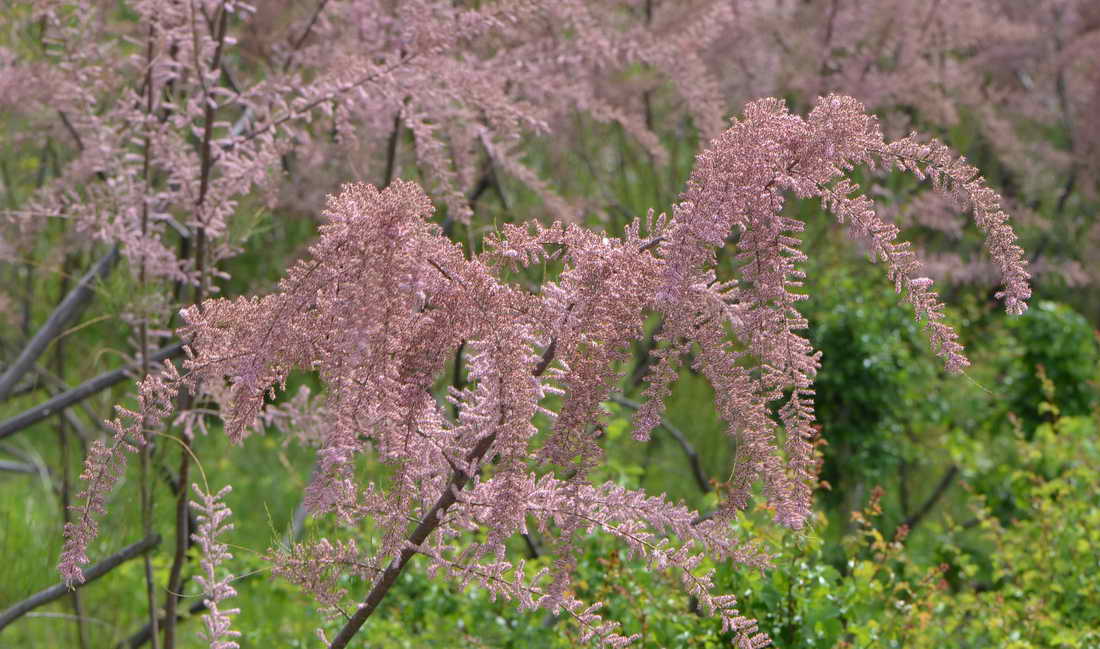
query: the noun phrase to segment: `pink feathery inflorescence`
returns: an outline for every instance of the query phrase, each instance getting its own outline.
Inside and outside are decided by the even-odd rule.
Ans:
[[[196,356],[187,365],[204,382],[230,381],[226,433],[239,442],[263,417],[265,395],[297,368],[317,370],[326,385],[326,423],[310,432],[321,448],[306,502],[314,513],[331,512],[349,526],[370,517],[384,534],[371,543],[298,546],[273,557],[282,573],[331,604],[336,575],[350,572],[373,582],[415,553],[427,556],[435,570],[530,606],[566,613],[613,647],[630,639],[569,594],[578,540],[591,530],[610,534],[656,569],[678,568],[686,589],[751,647],[767,641],[738,613],[732,596],[714,594],[710,574],[697,568],[706,555],[761,567],[767,561],[728,525],[731,515],[748,505],[757,482],[778,523],[797,529],[808,519],[816,476],[813,384],[820,357],[800,332],[808,326],[795,305],[804,298],[801,241],[805,223],[784,213],[785,196],[817,197],[866,245],[917,314],[948,370],[960,371],[968,362],[918,259],[847,175],[856,165],[893,166],[913,172],[971,208],[1003,277],[1006,308],[1018,313],[1029,295],[1022,259],[997,198],[967,165],[937,143],[885,142],[876,121],[852,98],[832,95],[820,99],[807,118],[791,114],[780,100],[757,100],[697,158],[695,169],[672,215],[634,222],[622,238],[612,238],[572,224],[506,225],[469,258],[430,221],[433,205],[418,185],[398,180],[386,189],[350,184],[330,200],[320,238],[270,296],[209,302],[183,311]],[[737,444],[734,471],[717,512],[705,518],[661,497],[585,480],[601,460],[602,404],[613,396],[631,349],[650,313],[664,315],[645,403],[637,412],[635,438],[644,441],[657,421],[684,352],[695,348],[693,365],[715,388],[715,406]],[[533,576],[506,559],[505,540],[535,524],[556,553],[552,566]],[[500,277],[552,259],[563,265],[562,273],[533,292]],[[465,363],[466,381],[440,403],[431,389],[458,349]],[[385,483],[355,479],[354,460],[367,452],[393,468]],[[717,275],[716,251],[733,241],[738,275],[722,281]],[[472,529],[488,533],[473,546],[463,534]],[[539,415],[553,422],[543,435],[534,422]]]
[[[240,646],[232,639],[240,636],[240,632],[229,629],[232,616],[239,613],[239,609],[224,609],[220,607],[221,602],[238,594],[231,584],[231,575],[218,576],[219,567],[234,556],[228,550],[228,545],[219,540],[219,536],[232,530],[233,525],[225,522],[232,513],[224,501],[226,495],[233,489],[229,485],[214,494],[204,491],[196,484],[191,487],[199,497],[199,501],[192,501],[191,505],[197,516],[198,527],[192,538],[203,552],[200,564],[201,573],[194,578],[203,591],[204,601],[208,610],[203,619],[204,631],[200,634],[212,649],[236,649]]]
[[[65,583],[71,586],[85,581],[81,567],[88,563],[87,549],[99,532],[98,517],[105,515],[108,497],[116,484],[124,475],[129,455],[138,452],[139,448],[150,443],[153,434],[174,411],[176,398],[181,380],[174,365],[166,362],[163,372],[152,372],[142,381],[138,395],[138,410],[133,411],[117,406],[119,417],[105,423],[114,435],[108,440],[94,440],[89,448],[81,478],[85,485],[70,507],[74,514],[73,521],[66,523],[64,529],[64,543],[59,561],[58,569]]]

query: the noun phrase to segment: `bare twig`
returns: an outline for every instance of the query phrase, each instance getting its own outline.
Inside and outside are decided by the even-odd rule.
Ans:
[[[383,188],[388,187],[391,183],[393,179],[396,167],[396,160],[397,148],[400,138],[402,122],[401,121],[401,111],[399,110],[395,116],[392,130],[387,142],[385,171],[384,172]]]
[[[30,370],[47,347],[84,308],[92,294],[94,282],[108,274],[118,257],[117,245],[97,262],[81,279],[54,310],[45,323],[23,349],[17,360],[0,377],[0,401],[7,400],[18,381]]]
[[[710,481],[701,464],[700,457],[684,433],[669,422],[666,418],[661,417],[661,425],[677,442],[687,457],[691,466],[694,478],[702,492],[707,493],[711,491]],[[612,401],[633,410],[640,408],[641,404],[621,396],[612,396]]]
[[[408,539],[408,543],[397,558],[393,559],[356,611],[329,645],[329,649],[343,649],[375,610],[393,585],[407,563],[417,553],[413,548],[421,545],[440,524],[444,514],[457,500],[456,494],[464,488],[470,477],[465,471],[458,469],[453,473],[447,486],[434,505],[422,518]],[[496,438],[496,431],[482,438],[468,454],[466,458],[468,463],[473,464],[480,462]]]
[[[665,240],[665,238],[662,234],[661,236],[656,236],[640,246],[639,247],[639,252],[643,252],[651,249],[655,247]]]
[[[521,536],[527,547],[529,559],[538,559],[541,555],[540,549],[534,538],[530,533],[524,532]]]
[[[106,574],[123,563],[140,555],[159,544],[161,539],[159,535],[154,534],[124,548],[100,562],[83,571],[85,581],[79,584],[74,584],[73,588],[79,588],[84,587]],[[58,583],[27,598],[0,613],[0,631],[12,622],[33,609],[49,603],[66,595],[72,590],[63,583]]]
[[[9,472],[22,473],[36,475],[41,474],[40,467],[31,464],[4,460],[0,460],[0,471],[5,471]]]
[[[175,649],[176,614],[182,582],[182,568],[187,559],[187,551],[192,542],[190,531],[191,515],[187,492],[190,459],[192,454],[188,437],[183,434],[178,477],[180,488],[176,502],[176,513],[175,550],[167,584],[164,610],[163,649]],[[211,90],[203,86],[205,105],[203,124],[204,129],[200,150],[199,190],[195,205],[198,226],[196,236],[195,265],[198,275],[198,282],[195,288],[194,302],[201,312],[207,278],[206,257],[207,231],[203,213],[212,181],[213,170],[216,163],[212,150],[217,104],[213,99]],[[213,36],[216,46],[209,66],[212,71],[220,67],[227,34],[229,10],[224,0],[220,3],[216,17],[217,29]],[[180,394],[179,407],[180,412],[188,410],[192,405],[195,392],[185,390]]]
[[[151,444],[142,444],[140,452],[140,490],[142,529],[147,536],[152,533],[152,502],[149,472]],[[153,640],[153,649],[158,649],[157,639],[158,635],[156,593],[151,558],[147,553],[143,558],[143,567],[146,589],[146,599],[147,611],[151,626],[151,636]],[[145,102],[145,110],[147,117],[152,117],[154,113],[153,63],[155,26],[151,24],[148,29],[146,44],[146,72],[144,80]],[[143,313],[139,329],[141,380],[147,379],[150,369],[148,334],[148,317]],[[144,138],[142,175],[146,195],[151,194],[152,182],[151,176],[152,138],[147,126]],[[148,235],[149,213],[149,202],[143,200],[141,214],[141,231],[143,237]],[[139,285],[142,291],[146,289],[147,277],[146,258],[142,255],[139,272]],[[142,422],[144,429],[147,422]]]
[[[283,73],[287,72],[291,66],[295,56],[307,39],[329,0],[321,0],[318,4],[308,23],[300,36],[293,44],[286,60],[283,66]]]
[[[947,471],[928,498],[925,501],[914,513],[907,517],[902,524],[911,530],[917,526],[930,512],[951,486],[959,471],[958,466],[952,465]]]
[[[55,397],[69,390],[70,386],[46,368],[36,364],[35,371],[37,383],[44,384],[50,398]],[[86,444],[90,439],[88,432],[79,418],[70,409],[64,409],[63,414],[69,426],[80,440],[82,444]],[[92,424],[106,431],[106,427],[86,403],[82,401],[77,404],[82,410]]]
[[[60,485],[60,507],[63,522],[67,525],[70,521],[71,464],[68,423],[73,417],[71,411],[63,410],[57,414],[56,429],[60,453],[59,463]],[[73,590],[70,597],[77,640],[80,649],[87,649],[88,643],[87,629],[85,625],[80,591]],[[59,337],[53,350],[54,364],[58,377],[64,377],[66,354],[64,337]],[[68,275],[72,259],[68,254],[63,263],[63,271],[60,279],[59,294],[68,294]]]
[[[3,422],[0,422],[0,439],[10,436],[44,419],[61,410],[77,403],[88,397],[129,378],[132,371],[139,368],[137,364],[104,373],[56,396],[47,401]],[[180,342],[160,349],[149,357],[155,362],[160,362],[181,354],[186,343]]]

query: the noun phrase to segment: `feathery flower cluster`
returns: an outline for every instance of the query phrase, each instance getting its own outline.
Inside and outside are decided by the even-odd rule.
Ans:
[[[0,49],[0,84],[34,123],[73,150],[58,175],[17,208],[0,212],[0,252],[14,260],[52,218],[71,222],[69,248],[86,248],[92,241],[119,245],[136,277],[201,285],[206,293],[217,289],[218,263],[240,252],[232,219],[244,198],[259,190],[272,203],[284,185],[283,200],[313,214],[347,169],[333,170],[334,160],[357,170],[377,167],[380,151],[388,150],[384,185],[402,164],[414,163],[452,220],[467,220],[472,210],[468,196],[490,171],[510,174],[542,195],[559,218],[575,219],[577,210],[525,163],[517,146],[527,134],[546,134],[572,121],[578,109],[601,121],[616,122],[656,151],[661,145],[635,105],[605,92],[634,64],[647,63],[676,80],[695,119],[711,135],[719,130],[724,104],[694,48],[716,35],[721,15],[704,13],[680,25],[680,39],[656,38],[617,3],[546,0],[486,3],[473,8],[443,0],[418,0],[399,3],[325,0],[311,14],[277,28],[267,28],[301,12],[292,2],[133,0],[126,5],[137,19],[116,21],[112,3],[34,3],[34,26],[42,31],[41,56]],[[405,133],[412,133],[412,152],[400,152]]]
[[[204,617],[205,630],[201,635],[209,644],[211,649],[236,649],[240,646],[232,638],[239,637],[240,633],[229,628],[232,616],[238,613],[240,609],[220,609],[220,602],[237,594],[230,582],[230,577],[219,577],[217,573],[220,565],[233,557],[226,544],[218,540],[219,536],[231,530],[234,526],[225,522],[232,512],[224,502],[224,498],[232,490],[231,486],[224,487],[215,494],[204,491],[196,484],[191,486],[200,501],[192,501],[192,506],[197,513],[198,530],[191,535],[202,551],[200,566],[202,573],[194,578],[202,588],[208,612]]]
[[[195,356],[186,364],[200,381],[230,383],[226,432],[235,442],[243,439],[262,415],[265,395],[297,368],[318,371],[326,386],[327,423],[314,432],[321,450],[306,502],[314,514],[332,513],[351,528],[368,518],[384,534],[371,542],[302,547],[276,555],[279,568],[332,604],[330,587],[341,570],[373,581],[372,597],[382,593],[414,554],[426,555],[434,569],[529,606],[567,612],[612,647],[631,640],[569,594],[576,542],[594,529],[614,536],[655,568],[678,570],[686,589],[736,633],[742,646],[762,646],[768,640],[737,612],[733,596],[716,594],[700,560],[709,555],[755,567],[767,563],[728,523],[737,510],[745,508],[758,481],[778,523],[798,529],[809,515],[815,477],[813,387],[819,356],[803,336],[800,234],[806,224],[783,214],[784,196],[819,197],[885,265],[898,290],[912,305],[949,370],[958,371],[967,363],[918,260],[845,174],[857,165],[895,166],[917,173],[971,206],[1004,278],[1002,297],[1010,311],[1021,311],[1029,295],[1021,255],[995,197],[967,166],[935,143],[885,142],[875,119],[850,97],[826,96],[805,119],[789,113],[780,100],[758,100],[704,151],[672,216],[636,221],[619,240],[572,225],[509,225],[486,239],[483,252],[469,258],[430,221],[432,203],[417,185],[399,180],[385,190],[362,184],[348,186],[330,201],[320,239],[280,284],[278,292],[261,298],[208,301],[183,313]],[[644,441],[659,415],[683,354],[695,348],[693,366],[715,386],[715,406],[737,444],[733,482],[714,515],[706,518],[662,498],[586,480],[601,458],[602,403],[612,398],[630,348],[651,312],[665,316],[645,404],[638,412],[635,438]],[[553,566],[531,578],[506,556],[505,540],[536,525],[554,556]],[[502,274],[555,258],[565,269],[535,292],[499,279]],[[458,349],[467,379],[439,403],[431,389]],[[353,461],[367,452],[392,469],[384,480],[356,483]],[[719,280],[715,252],[736,237],[737,277]],[[554,422],[544,435],[534,423],[538,414]],[[470,530],[486,531],[483,541],[470,542]]]
[[[1100,133],[1092,118],[1100,102],[1100,5],[1093,0],[1030,2],[1026,0],[968,0],[914,5],[906,0],[831,0],[827,2],[777,2],[770,0],[742,0],[731,3],[736,19],[725,23],[723,37],[713,41],[706,58],[713,69],[730,71],[721,75],[724,94],[735,102],[768,95],[797,97],[800,104],[810,104],[813,97],[836,91],[857,98],[882,118],[884,130],[893,138],[926,123],[942,128],[962,127],[978,136],[982,148],[991,150],[1002,169],[1004,185],[1024,204],[1036,207],[1053,199],[1053,209],[1044,208],[1047,218],[1070,217],[1076,209],[1082,211],[1068,247],[1074,259],[1056,258],[1033,265],[1035,272],[1047,272],[1080,283],[1095,274],[1089,266],[1099,229],[1092,224],[1087,207],[1074,202],[1095,199],[1100,171]],[[979,266],[953,255],[928,273],[935,277],[962,280],[993,278]],[[894,199],[907,203],[909,191],[904,191]],[[1044,244],[1046,256],[1056,255]]]
[[[139,448],[149,443],[153,434],[175,410],[173,400],[177,394],[181,380],[174,365],[165,362],[163,371],[152,372],[142,381],[138,395],[138,410],[134,411],[118,406],[119,417],[106,424],[114,432],[109,442],[97,439],[90,445],[81,478],[85,485],[69,508],[75,513],[74,521],[66,523],[64,529],[65,542],[60,557],[58,569],[66,584],[71,585],[85,581],[80,567],[88,563],[87,548],[98,534],[99,526],[97,517],[106,514],[106,505],[108,496],[125,471],[129,454],[138,452]]]

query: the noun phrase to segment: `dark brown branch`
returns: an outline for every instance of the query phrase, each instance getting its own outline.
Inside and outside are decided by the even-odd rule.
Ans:
[[[624,391],[630,391],[639,386],[647,374],[652,363],[652,353],[657,346],[657,338],[664,326],[664,320],[663,315],[655,327],[652,333],[648,335],[637,351],[636,357],[638,359],[625,388]]]
[[[647,251],[655,247],[665,240],[665,236],[657,236],[643,244],[639,248],[639,252]]]
[[[17,359],[0,377],[0,403],[8,398],[19,380],[34,367],[35,363],[52,340],[56,338],[70,322],[79,315],[92,295],[95,281],[108,275],[118,258],[118,248],[114,247],[89,270],[54,310],[47,320],[25,347]]]
[[[190,503],[187,498],[191,452],[189,438],[183,435],[178,474],[179,490],[176,503],[175,549],[167,583],[164,610],[163,649],[175,649],[176,612],[182,587],[182,568],[187,559],[187,551],[192,544]],[[204,86],[204,130],[200,150],[199,192],[195,204],[195,214],[198,224],[196,236],[195,262],[198,278],[193,302],[201,312],[206,288],[207,223],[204,215],[205,201],[209,194],[215,162],[212,151],[217,105],[211,96],[211,91]],[[217,28],[213,38],[216,44],[209,67],[212,71],[220,68],[227,34],[229,9],[225,0],[219,6],[216,18]],[[185,388],[180,395],[178,405],[181,412],[190,409],[195,393]]]
[[[154,534],[126,547],[84,571],[85,581],[79,584],[74,584],[74,588],[82,588],[106,574],[123,563],[140,555],[159,544],[161,539],[159,535]],[[70,588],[62,582],[41,591],[7,609],[0,613],[0,630],[29,611],[58,599],[71,592]]]
[[[60,489],[60,507],[63,523],[67,525],[71,522],[71,465],[68,423],[74,417],[68,409],[59,412],[56,421],[56,430],[60,455],[59,459]],[[79,649],[87,649],[88,643],[87,628],[85,624],[80,592],[75,590],[70,595],[74,623]],[[66,366],[65,337],[59,337],[53,349],[54,367],[58,377],[64,377]],[[59,294],[64,295],[69,292],[69,276],[73,260],[70,255],[65,255],[59,285]],[[62,236],[66,230],[62,225]]]
[[[150,456],[152,449],[152,444],[142,444],[140,454],[140,487],[141,515],[143,532],[147,535],[152,533],[152,500],[149,475]],[[145,580],[147,613],[152,627],[153,649],[158,649],[155,639],[158,635],[156,593],[151,558],[146,554],[143,558],[143,568]],[[144,80],[144,87],[146,103],[145,114],[150,117],[154,116],[153,86],[154,26],[150,24],[146,44],[146,72]],[[143,316],[139,329],[141,376],[143,381],[148,377],[150,369],[148,335],[148,318]],[[151,171],[152,151],[152,137],[146,129],[143,145],[143,160],[142,175],[146,194],[149,194],[152,187]],[[149,217],[149,205],[147,200],[142,203],[141,220],[142,237],[148,235]],[[139,283],[141,290],[145,290],[147,278],[146,258],[142,257],[139,272]]]
[[[386,157],[386,163],[382,188],[388,187],[391,183],[393,179],[396,167],[396,160],[397,148],[401,132],[401,111],[399,110],[395,116],[392,130],[387,142]]]
[[[521,536],[527,547],[529,559],[536,559],[541,556],[541,552],[533,536],[529,533],[522,533]]]
[[[676,441],[687,457],[697,484],[705,494],[711,491],[710,481],[701,464],[700,457],[684,433],[662,417],[661,425]],[[633,410],[640,408],[641,404],[620,396],[613,396],[612,400],[617,403]]]
[[[465,471],[458,469],[453,473],[450,481],[434,505],[421,519],[419,523],[408,539],[408,547],[404,548],[399,557],[392,561],[356,611],[329,645],[329,649],[343,649],[375,610],[388,592],[408,562],[418,552],[412,548],[420,546],[440,524],[444,514],[457,500],[456,494],[465,486],[470,477]],[[481,439],[465,458],[470,465],[480,461],[496,439],[495,432]]]
[[[463,355],[467,341],[463,340],[456,350],[453,361],[454,366],[451,386],[456,390],[461,391],[466,387],[466,383],[463,368]],[[451,403],[452,413],[452,420],[457,421],[459,417],[459,406],[458,401]]]
[[[308,23],[300,36],[293,44],[286,60],[283,66],[283,73],[287,72],[292,64],[294,57],[304,44],[329,0],[321,0],[315,10]]]
[[[547,347],[533,373],[536,376],[540,376],[546,371],[553,360],[556,349],[556,338],[553,338]]]
[[[903,460],[900,464],[899,469],[899,498],[902,515],[907,518],[910,516],[911,510],[908,482],[909,476],[909,463]]]
[[[61,120],[65,128],[74,139],[77,146],[78,151],[83,151],[85,147],[81,137],[71,122],[67,114],[63,111],[59,110],[58,113]]]
[[[930,512],[951,486],[959,471],[958,466],[952,465],[943,476],[931,494],[919,508],[914,513],[907,517],[902,524],[910,530],[914,529]]]
[[[416,548],[422,545],[433,531],[439,527],[445,513],[457,500],[457,496],[472,476],[462,469],[455,469],[447,485],[431,509],[421,518],[417,526],[407,539],[408,543],[397,558],[393,559],[356,611],[329,645],[329,649],[343,649],[350,641],[382,601],[408,562],[417,552]],[[484,457],[495,440],[498,433],[494,432],[480,439],[465,457],[468,466],[477,465]],[[552,338],[533,374],[539,376],[546,371],[553,360],[557,340]]]
[[[140,368],[140,364],[132,364],[125,367],[104,373],[56,396],[47,401],[3,422],[0,422],[0,439],[10,436],[42,420],[63,409],[73,405],[101,391],[125,380],[131,376],[130,372]],[[159,362],[178,356],[183,350],[185,343],[179,342],[161,349],[150,356],[152,361]]]

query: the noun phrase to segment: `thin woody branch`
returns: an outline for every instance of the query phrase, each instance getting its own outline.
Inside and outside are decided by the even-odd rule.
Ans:
[[[35,363],[48,346],[84,309],[93,293],[94,283],[99,279],[106,277],[118,259],[119,251],[117,245],[96,262],[60,303],[13,363],[0,377],[0,402],[4,401],[10,396],[18,381],[34,367]]]
[[[416,549],[439,527],[447,510],[457,501],[457,494],[465,487],[471,476],[461,469],[455,469],[446,487],[434,505],[422,518],[407,540],[406,546],[398,557],[393,559],[356,611],[329,645],[329,649],[343,649],[371,615],[391,588],[409,560],[417,553]],[[482,438],[466,456],[467,465],[475,465],[481,461],[497,437],[496,431]],[[534,376],[542,376],[553,360],[556,347],[556,338],[547,347],[539,364],[533,372]]]
[[[133,371],[140,369],[140,362],[111,371],[106,372],[58,395],[5,421],[0,423],[0,439],[13,435],[38,422],[99,392],[130,378]],[[185,343],[179,342],[163,348],[150,355],[151,362],[161,362],[182,354]]]
[[[933,491],[917,510],[906,518],[901,525],[907,527],[910,531],[918,525],[931,511],[947,492],[953,483],[959,472],[958,466],[952,464],[937,484]]]
[[[700,456],[683,432],[669,422],[666,417],[661,417],[661,426],[672,436],[687,457],[695,480],[700,489],[704,493],[709,493],[712,489],[709,478],[702,466]],[[612,400],[617,403],[633,410],[637,410],[641,404],[624,397],[613,395]]]
[[[73,588],[84,587],[113,570],[122,564],[141,555],[159,544],[161,539],[159,535],[154,534],[124,548],[84,571],[85,580],[81,583],[74,584]],[[0,631],[20,617],[30,611],[60,598],[73,591],[63,583],[58,583],[31,596],[19,602],[0,613]]]
[[[36,475],[44,473],[44,469],[32,464],[5,460],[0,460],[0,471],[8,472],[21,473]]]
[[[329,0],[320,0],[305,28],[293,44],[285,62],[283,66],[283,73],[287,72],[291,66],[297,53],[304,44],[318,20]]]

